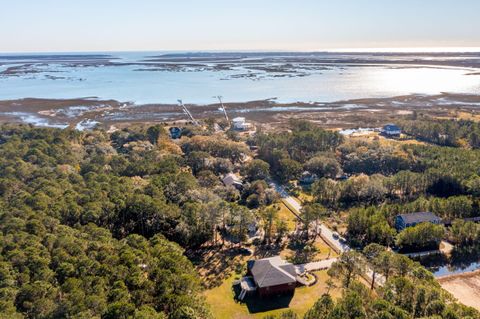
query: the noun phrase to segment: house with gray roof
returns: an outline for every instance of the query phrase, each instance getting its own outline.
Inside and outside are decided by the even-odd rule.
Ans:
[[[281,294],[293,293],[297,285],[296,273],[294,265],[284,260],[279,256],[267,258],[257,260],[252,260],[247,263],[248,275],[252,277],[257,290],[260,297],[264,297]]]
[[[397,137],[401,135],[401,128],[394,124],[390,123],[384,126],[381,131],[384,135],[389,136],[395,136]]]
[[[233,173],[228,173],[230,174],[226,174],[222,181],[223,182],[225,186],[232,186],[240,190],[244,187],[243,186],[242,179],[235,174]]]
[[[435,224],[442,224],[442,219],[431,212],[414,212],[416,213],[403,214],[397,215],[395,219],[395,228],[400,231],[408,227],[411,227],[421,223],[428,222]]]

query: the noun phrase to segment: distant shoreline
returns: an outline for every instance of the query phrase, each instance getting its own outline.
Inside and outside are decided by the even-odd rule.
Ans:
[[[457,67],[480,68],[480,47],[476,50],[458,51],[381,51],[254,51],[123,51],[117,52],[113,51],[83,52],[47,52],[43,53],[33,52],[16,53],[0,52],[0,64],[25,63],[85,63],[89,65],[109,65],[113,66],[132,65],[142,66],[168,63],[172,64],[179,63],[226,63],[251,62],[274,63],[312,63],[320,65],[325,64],[337,64],[346,66],[350,64],[363,65],[370,64],[379,65],[383,64],[388,65],[448,66]]]
[[[344,128],[377,127],[384,123],[394,121],[396,117],[411,114],[415,111],[433,114],[437,116],[445,116],[455,110],[480,111],[480,95],[443,93],[438,95],[409,95],[386,98],[370,98],[349,100],[326,103],[277,103],[271,100],[252,101],[243,103],[225,103],[228,114],[232,117],[239,116],[245,117],[259,125],[270,127],[283,126],[292,118],[301,118],[311,120],[326,128]],[[0,101],[0,123],[11,122],[27,123],[41,126],[64,127],[74,127],[80,123],[98,124],[106,128],[112,125],[120,126],[132,123],[155,123],[187,120],[179,106],[174,104],[136,104],[111,100],[103,100],[89,97],[72,99],[45,99],[31,98]],[[223,117],[219,103],[204,105],[186,104],[193,116],[200,119],[212,117]]]

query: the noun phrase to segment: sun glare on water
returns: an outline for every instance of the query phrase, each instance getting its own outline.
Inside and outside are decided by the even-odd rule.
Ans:
[[[372,71],[363,73],[364,80],[387,92],[412,93],[435,94],[439,93],[439,90],[447,92],[464,91],[466,87],[473,93],[480,93],[480,79],[478,75],[466,75],[472,70],[458,69],[443,69],[424,67],[410,67],[406,68],[398,68],[393,70],[389,69],[379,69]]]

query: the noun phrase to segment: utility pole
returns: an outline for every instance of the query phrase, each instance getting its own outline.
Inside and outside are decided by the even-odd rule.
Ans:
[[[221,105],[222,110],[227,121],[229,124],[229,119],[224,105],[222,101],[222,96],[216,96],[216,97],[219,101]]]
[[[198,126],[199,124],[197,120],[195,120],[191,113],[189,111],[183,103],[184,102],[180,99],[178,100],[177,100],[179,104],[182,108],[184,113],[188,116],[193,123],[194,125]]]

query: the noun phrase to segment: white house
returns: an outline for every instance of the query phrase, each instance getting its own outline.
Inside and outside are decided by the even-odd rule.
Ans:
[[[243,117],[237,117],[233,119],[232,120],[232,124],[234,129],[236,130],[240,130],[244,131],[245,130],[249,130],[252,128],[252,124],[245,121],[247,120]]]

